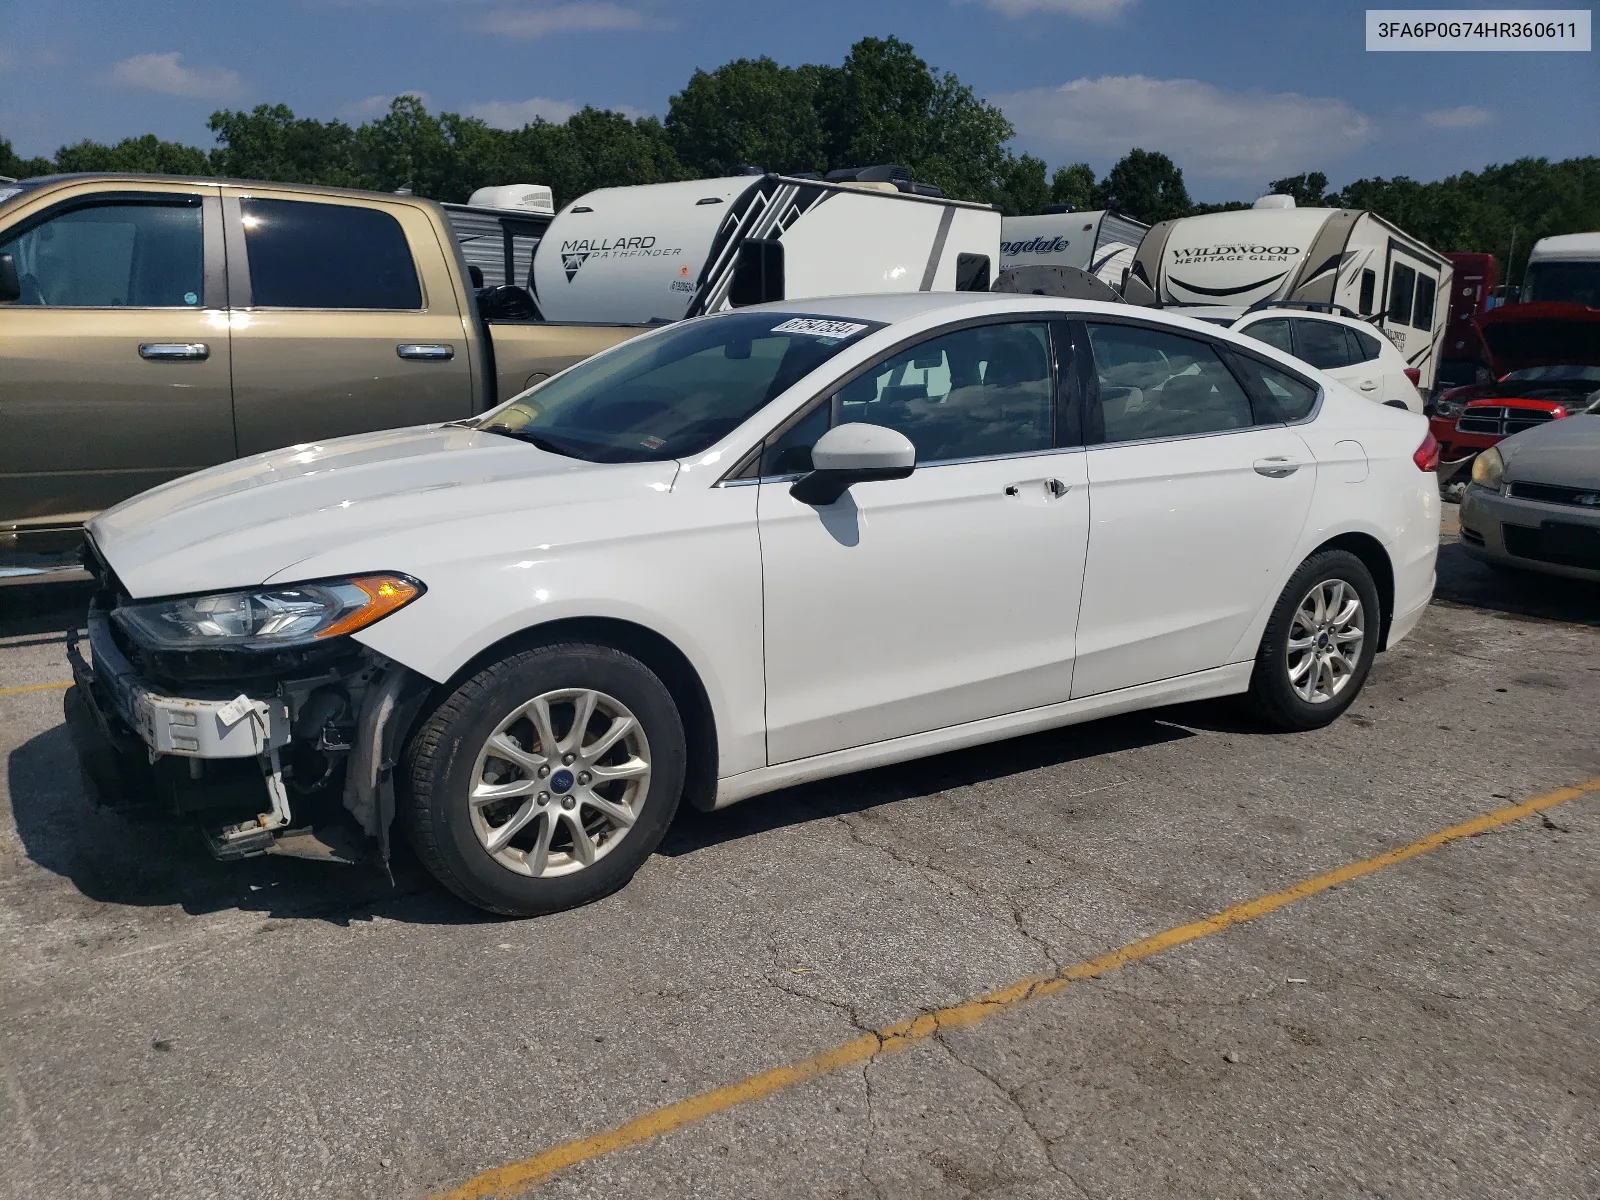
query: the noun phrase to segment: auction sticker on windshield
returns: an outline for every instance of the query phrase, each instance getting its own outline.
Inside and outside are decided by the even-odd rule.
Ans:
[[[793,318],[772,328],[772,333],[791,333],[838,339],[848,338],[868,328],[866,324],[816,318]]]

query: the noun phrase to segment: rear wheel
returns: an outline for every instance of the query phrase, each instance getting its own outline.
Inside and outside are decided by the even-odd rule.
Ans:
[[[1274,609],[1259,648],[1248,697],[1251,707],[1265,722],[1284,730],[1309,730],[1329,724],[1349,707],[1361,690],[1376,652],[1381,622],[1380,604],[1373,578],[1362,560],[1347,551],[1335,549],[1318,552],[1306,560],[1291,578]]]
[[[407,825],[421,860],[446,887],[477,907],[508,915],[536,915],[585,904],[626,884],[660,842],[675,812],[683,784],[686,749],[682,722],[668,690],[646,665],[610,647],[588,644],[558,644],[521,651],[485,668],[458,687],[419,729],[409,745]]]

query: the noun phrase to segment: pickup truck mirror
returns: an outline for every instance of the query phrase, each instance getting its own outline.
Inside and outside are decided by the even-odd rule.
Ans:
[[[812,470],[792,485],[789,493],[804,504],[821,505],[834,503],[855,483],[905,478],[914,472],[916,448],[904,434],[883,426],[854,422],[839,425],[822,435],[811,449]]]
[[[0,254],[0,303],[15,302],[21,298],[21,287],[14,256],[10,254]]]

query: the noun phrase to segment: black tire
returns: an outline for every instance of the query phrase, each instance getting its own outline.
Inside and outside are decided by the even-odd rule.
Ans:
[[[1274,608],[1260,644],[1246,701],[1253,713],[1266,724],[1284,731],[1304,731],[1324,727],[1339,717],[1359,695],[1375,656],[1382,626],[1382,612],[1375,583],[1367,567],[1356,555],[1342,549],[1321,550],[1307,558],[1292,576]],[[1332,697],[1313,703],[1301,697],[1290,682],[1287,645],[1296,610],[1314,587],[1326,581],[1343,581],[1355,590],[1364,609],[1365,633],[1355,667],[1342,687]]]
[[[645,664],[609,646],[583,643],[558,643],[521,650],[483,668],[456,688],[414,733],[407,747],[402,778],[401,810],[408,836],[425,867],[448,889],[473,906],[507,916],[533,916],[583,905],[610,894],[628,882],[661,841],[675,814],[683,787],[686,758],[685,736],[680,715],[668,690]],[[649,744],[650,777],[635,822],[606,854],[571,874],[543,878],[521,874],[497,861],[475,834],[467,800],[479,751],[502,720],[533,697],[568,688],[590,688],[616,698],[636,717]]]

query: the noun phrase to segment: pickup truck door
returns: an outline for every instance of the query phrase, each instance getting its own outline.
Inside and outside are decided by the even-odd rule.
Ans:
[[[169,479],[234,457],[220,193],[213,185],[152,183],[131,185],[98,183],[44,196],[0,232],[0,253],[11,256],[23,289],[19,300],[0,305],[0,522],[33,534],[73,529],[94,512]]]
[[[453,247],[448,258],[427,210],[416,204],[240,187],[224,188],[233,347],[233,396],[240,455],[372,430],[462,419],[478,408],[470,325],[458,302]]]

